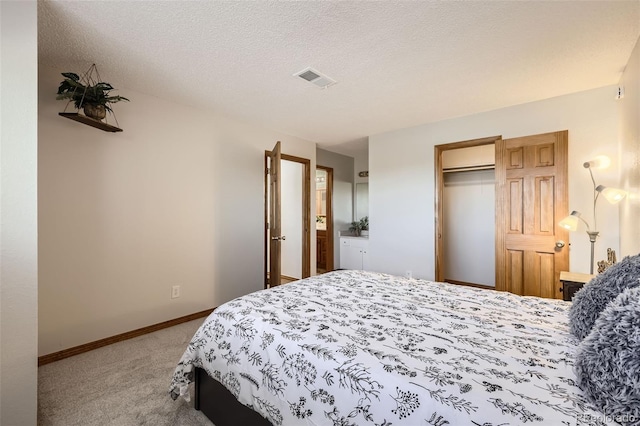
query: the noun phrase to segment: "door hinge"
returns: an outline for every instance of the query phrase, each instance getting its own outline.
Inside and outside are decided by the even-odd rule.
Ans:
[[[266,168],[265,173],[266,171],[266,175],[269,175],[270,173],[270,168]]]

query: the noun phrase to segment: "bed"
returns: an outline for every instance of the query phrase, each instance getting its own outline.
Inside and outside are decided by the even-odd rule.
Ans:
[[[571,303],[557,300],[517,296],[513,294],[361,271],[336,271],[234,299],[215,310],[197,331],[176,368],[170,387],[171,398],[189,397],[189,385],[198,375],[197,407],[208,399],[200,387],[217,388],[217,394],[207,401],[230,416],[232,424],[255,424],[292,425],[439,425],[478,425],[487,426],[529,424],[552,425],[608,425],[608,419],[591,405],[577,385],[573,371],[573,358],[579,342],[569,333],[567,315]],[[261,416],[238,423],[233,403],[250,408]],[[223,385],[223,392],[230,400],[217,399]]]

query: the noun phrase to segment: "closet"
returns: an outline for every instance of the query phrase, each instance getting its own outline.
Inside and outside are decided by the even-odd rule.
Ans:
[[[444,281],[454,283],[495,287],[495,144],[484,145],[445,150],[442,154],[442,238]]]

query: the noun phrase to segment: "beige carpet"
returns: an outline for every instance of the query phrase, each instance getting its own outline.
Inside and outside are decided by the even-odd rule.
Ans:
[[[38,380],[38,425],[43,426],[91,426],[104,425],[195,426],[212,424],[202,413],[193,409],[193,402],[188,403],[181,398],[174,402],[169,396],[168,390],[173,371],[188,343],[198,327],[204,318],[152,333],[39,367]]]

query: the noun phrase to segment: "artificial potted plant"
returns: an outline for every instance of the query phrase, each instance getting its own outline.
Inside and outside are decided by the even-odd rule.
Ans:
[[[98,82],[94,84],[89,83],[85,84],[80,81],[80,77],[76,73],[66,72],[61,74],[66,78],[60,84],[58,90],[56,100],[62,100],[67,99],[74,102],[74,106],[78,109],[82,108],[86,116],[99,120],[106,118],[106,111],[112,112],[110,104],[122,101],[130,101],[126,98],[118,95],[110,95],[111,90],[115,90],[111,84],[104,82]]]
[[[363,233],[363,231],[366,231],[366,235],[368,235],[369,224],[368,217],[369,216],[365,216],[358,221],[355,221],[351,223],[349,230],[357,236],[361,236]]]

